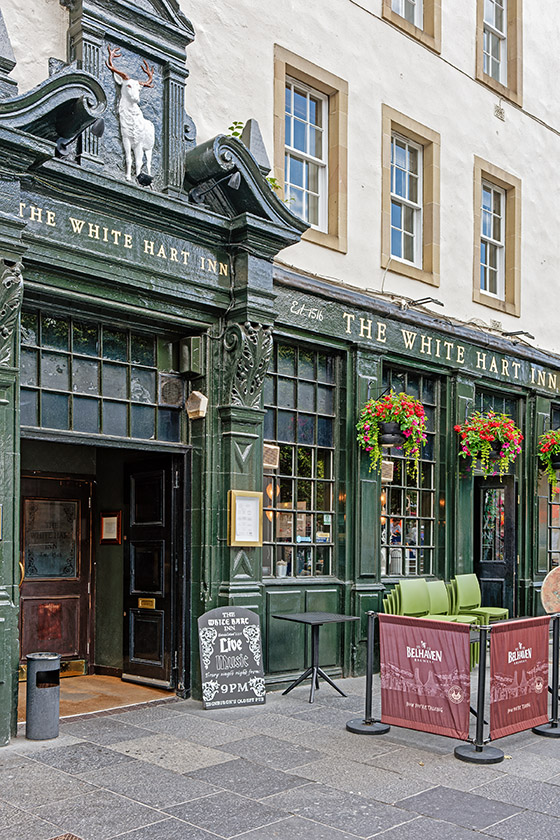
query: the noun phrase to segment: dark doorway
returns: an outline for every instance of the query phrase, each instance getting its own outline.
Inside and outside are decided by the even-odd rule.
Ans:
[[[510,617],[516,615],[516,563],[517,551],[516,528],[517,494],[516,481],[513,476],[504,476],[501,481],[496,478],[489,479],[475,478],[474,519],[474,570],[480,581],[483,605],[508,607]]]
[[[187,501],[185,455],[162,455],[128,464],[125,468],[124,548],[123,635],[123,679],[181,690],[185,685],[186,658],[189,647],[187,641],[187,558],[185,547]]]
[[[21,485],[22,496],[21,513],[22,526],[20,576],[20,656],[23,664],[28,653],[39,651],[59,653],[63,662],[74,662],[77,673],[88,673],[92,654],[90,647],[91,547],[91,505],[92,481],[64,478],[34,477],[23,475]]]

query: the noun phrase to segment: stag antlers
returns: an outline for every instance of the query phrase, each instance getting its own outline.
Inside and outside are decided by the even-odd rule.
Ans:
[[[131,78],[126,73],[116,68],[112,60],[122,56],[119,46],[114,48],[109,45],[107,46],[109,57],[105,64],[110,70],[124,80],[128,80]],[[144,59],[141,66],[143,71],[148,77],[147,81],[139,81],[139,85],[149,87],[153,87],[153,81],[154,67],[150,67],[146,59]]]

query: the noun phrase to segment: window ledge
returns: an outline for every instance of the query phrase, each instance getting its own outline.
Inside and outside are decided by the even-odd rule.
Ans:
[[[329,233],[311,228],[302,235],[302,240],[306,241],[343,253],[347,253],[347,237]]]
[[[517,306],[512,302],[496,298],[491,295],[489,295],[478,289],[473,289],[473,301],[482,305],[516,317],[520,317],[520,313]]]
[[[497,81],[497,80],[483,72],[479,72],[477,75],[477,80],[492,90],[500,96],[522,107],[522,96],[515,90]]]
[[[399,274],[435,287],[440,287],[440,273],[430,272],[408,263],[401,261],[394,257],[390,257],[384,255],[381,262],[381,267],[388,270],[393,273]]]
[[[432,0],[431,4],[431,10],[427,5],[424,11],[425,23],[425,28],[419,28],[391,9],[391,0],[384,0],[382,14],[384,19],[429,49],[439,54],[441,53],[441,21],[440,0]],[[427,30],[429,26],[432,31]]]

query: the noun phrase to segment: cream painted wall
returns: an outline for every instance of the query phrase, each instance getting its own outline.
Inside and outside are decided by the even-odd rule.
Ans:
[[[438,289],[387,271],[384,290],[416,298],[431,294],[445,302],[445,308],[432,307],[435,314],[502,323],[504,330],[524,329],[538,336],[534,345],[560,353],[560,335],[551,303],[560,292],[557,233],[560,222],[560,199],[553,185],[560,154],[560,104],[556,90],[560,59],[550,35],[560,24],[560,8],[556,0],[524,3],[523,66],[523,109],[502,100],[506,118],[503,123],[493,115],[499,97],[474,79],[476,1],[442,0],[442,56],[435,54],[381,19],[382,0],[239,0],[180,0],[181,7],[195,26],[196,38],[188,53],[187,109],[197,124],[199,142],[226,130],[232,121],[257,117],[270,155],[273,149],[273,49],[276,42],[349,82],[348,254],[343,254],[305,242],[282,253],[282,263],[361,289],[379,290],[384,276],[380,264],[381,144],[381,107],[383,102],[441,133],[441,285]],[[522,179],[522,294],[520,319],[472,302],[473,248],[473,159],[476,154]],[[67,13],[56,0],[25,0],[25,16],[21,11],[21,0],[2,0],[2,9],[18,62],[14,74],[24,91],[46,77],[48,56],[66,58],[65,35]]]

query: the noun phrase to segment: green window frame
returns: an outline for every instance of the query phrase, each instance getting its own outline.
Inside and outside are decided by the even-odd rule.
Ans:
[[[281,578],[323,577],[335,574],[335,545],[337,538],[337,522],[345,498],[344,485],[338,478],[343,459],[340,434],[342,395],[339,370],[342,359],[336,354],[277,341],[265,385],[264,400],[266,411],[264,430],[264,441],[280,448],[279,470],[264,473],[263,550],[263,576]]]
[[[394,462],[392,482],[382,484],[380,496],[381,577],[431,576],[436,573],[441,540],[443,539],[445,510],[445,496],[440,475],[442,471],[443,431],[446,427],[445,380],[427,373],[414,372],[391,366],[384,366],[382,390],[391,389],[397,393],[404,392],[420,400],[424,406],[427,424],[427,441],[421,452],[418,476],[411,475],[407,468],[407,461],[400,448],[392,447],[385,450],[386,458]]]
[[[22,427],[151,441],[182,442],[182,409],[158,405],[158,373],[163,363],[163,351],[155,335],[126,328],[38,310],[23,310],[21,319],[20,396],[20,419]]]

